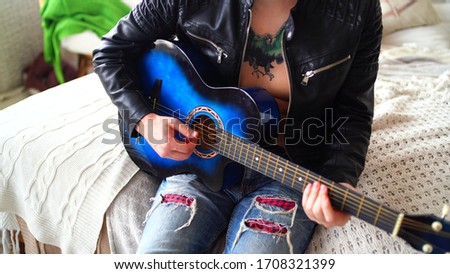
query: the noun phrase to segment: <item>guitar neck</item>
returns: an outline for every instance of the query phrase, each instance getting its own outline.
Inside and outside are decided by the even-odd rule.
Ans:
[[[224,132],[222,135],[222,140],[214,146],[214,150],[224,156],[253,170],[302,192],[308,184],[317,181],[327,186],[330,199],[334,208],[344,211],[390,233],[396,234],[399,226],[399,213],[369,198],[342,185],[325,178],[311,171],[289,161],[252,143],[231,134]]]

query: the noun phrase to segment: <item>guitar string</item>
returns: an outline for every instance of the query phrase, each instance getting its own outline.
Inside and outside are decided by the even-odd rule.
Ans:
[[[406,216],[403,220],[402,224],[406,225],[407,227],[414,228],[419,231],[420,230],[424,232],[433,232],[431,226],[418,222],[407,217]],[[373,216],[375,212],[371,209],[378,211],[380,206],[377,205],[373,206],[373,201],[365,200],[365,204],[368,205],[370,210],[364,210],[364,208],[361,209],[362,213],[369,213]],[[358,202],[355,200],[350,200],[350,203],[346,203],[355,207],[349,207],[352,209],[357,209],[359,210],[361,206],[361,200]],[[292,167],[287,166],[287,169],[290,169],[291,173],[286,173],[291,176],[292,181],[296,181],[293,175],[292,176],[292,171],[300,170],[299,167]],[[390,211],[392,218],[384,219],[394,222],[397,220],[398,214]],[[245,143],[241,145],[242,149],[248,151],[255,147],[250,147],[251,145]],[[348,191],[342,187],[338,184],[337,186],[341,189],[334,189],[334,193],[338,190],[338,194],[342,194],[341,190],[344,191],[344,195]],[[320,176],[318,177],[310,173],[309,172],[308,177],[320,180],[326,179]],[[274,166],[272,165],[267,173],[269,173],[273,171],[274,175],[277,172],[276,168],[279,166]],[[240,140],[239,138],[229,133],[225,132],[222,134],[227,134],[230,136],[229,138]],[[441,236],[449,237],[449,233],[444,232],[440,231]],[[283,158],[275,154],[274,154],[273,158],[277,157],[284,160]],[[329,184],[325,181],[321,181],[327,185]],[[382,217],[389,217],[386,215],[382,215]],[[362,199],[367,199],[365,195]],[[343,196],[336,195],[340,198]],[[266,154],[271,153],[269,152],[265,152]],[[300,169],[301,172],[305,173]],[[390,209],[383,207],[384,208],[390,210]]]
[[[344,190],[340,188],[341,187],[336,188],[325,181],[321,182],[329,187],[333,187],[332,192],[338,194],[343,195],[347,195],[347,203],[351,209],[355,209],[363,213],[368,213],[372,214],[372,215],[378,211],[380,206],[375,204],[369,200],[364,203],[370,206],[365,208],[367,209],[368,208],[375,211],[370,211],[364,210],[364,208],[360,208],[361,204],[361,200],[356,194],[351,191]],[[426,231],[432,231],[429,225],[425,225],[421,223],[411,219],[405,217],[402,224],[406,224],[411,227],[416,227]],[[326,179],[319,176],[319,177],[296,167],[293,168],[288,166],[288,170],[292,172],[298,172],[300,171],[299,175],[308,175],[308,179],[315,179],[320,181]],[[378,222],[383,220],[387,220],[394,223],[397,219],[398,214],[388,211],[389,215],[386,214],[386,212],[380,212],[380,217],[383,218],[378,218]],[[162,107],[171,113],[162,113],[165,114],[173,116],[175,111],[161,104],[157,103],[160,111],[164,111],[160,108]],[[215,132],[223,130],[219,128],[212,129],[207,127],[208,131],[203,131],[219,137],[221,136]],[[175,117],[184,122],[186,116],[185,116],[178,112],[180,117]],[[274,175],[276,172],[276,167],[271,164],[269,168],[274,168]],[[245,149],[247,154],[250,149],[244,146],[243,148]],[[230,134],[231,138],[233,139],[238,137]],[[362,195],[362,200],[367,196]],[[275,153],[273,157],[279,157]],[[222,134],[226,135],[225,130]],[[336,195],[340,198],[344,198],[341,196]],[[240,143],[235,142],[236,145]],[[356,204],[352,203],[356,201]],[[360,199],[359,201],[355,199]]]
[[[411,228],[415,228],[419,231],[420,230],[424,232],[435,232],[430,229],[431,227],[422,223],[413,220],[405,217],[401,223]],[[393,218],[379,218],[377,223],[380,223],[380,220],[388,220],[394,223],[397,219],[398,214],[393,213],[389,212]],[[355,201],[350,200],[350,207],[352,209],[360,209],[361,202],[353,203]],[[371,200],[368,201],[366,200],[364,204],[368,204],[370,209],[376,209],[378,212],[380,206],[376,205],[374,208]],[[274,174],[277,173],[276,167],[270,165],[270,169],[267,173],[273,172]],[[369,213],[373,216],[375,212],[370,210],[364,210],[362,207],[361,212],[364,213]],[[449,237],[447,233],[441,231],[442,236]],[[321,177],[317,177],[311,174],[307,175],[310,177],[314,177],[319,180]],[[274,153],[274,158],[277,157],[281,159],[284,159]],[[252,150],[249,148],[243,147],[244,150]],[[291,176],[292,181],[296,181],[295,180],[294,176]],[[230,133],[230,138],[238,138],[231,135]],[[299,169],[294,167],[290,171]],[[382,215],[382,217],[389,217],[386,215]],[[367,199],[364,195],[363,199],[366,199]],[[244,145],[251,146],[245,143]],[[327,181],[322,183],[327,184]],[[335,192],[338,189],[334,189]],[[270,153],[269,151],[265,153]],[[342,186],[342,190],[344,189]],[[339,197],[342,198],[342,196]],[[324,179],[326,178],[321,178]],[[341,185],[336,185],[339,186]],[[340,194],[342,193],[337,193]],[[340,195],[335,195],[338,196]]]

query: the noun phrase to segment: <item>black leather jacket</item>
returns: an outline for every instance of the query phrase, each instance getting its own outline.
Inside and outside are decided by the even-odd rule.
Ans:
[[[345,181],[356,185],[357,179],[363,169],[371,132],[374,98],[374,84],[377,73],[382,30],[379,0],[299,0],[286,25],[284,45],[291,83],[291,89],[288,115],[294,122],[286,126],[286,150],[291,160],[332,180],[339,182]],[[156,39],[170,39],[176,35],[180,40],[187,39],[196,45],[215,65],[227,85],[238,85],[240,72],[251,15],[252,0],[144,0],[125,17],[106,35],[94,53],[94,67],[112,101],[118,108],[123,123],[132,126],[153,109],[136,85],[136,75],[131,65],[142,50],[150,48]]]

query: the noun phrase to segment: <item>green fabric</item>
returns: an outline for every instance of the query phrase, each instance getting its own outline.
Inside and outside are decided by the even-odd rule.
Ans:
[[[61,63],[61,53],[60,48],[61,42],[64,37],[90,30],[100,37],[107,33],[120,19],[130,11],[130,7],[119,0],[45,0],[44,4],[41,8],[40,12],[42,19],[42,24],[44,32],[44,54],[46,62],[53,65],[57,78],[60,83],[64,83],[64,78]]]

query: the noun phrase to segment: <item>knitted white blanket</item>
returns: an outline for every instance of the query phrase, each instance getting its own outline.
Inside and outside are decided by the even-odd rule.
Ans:
[[[0,212],[7,212],[19,215],[26,221],[32,234],[41,242],[59,246],[64,253],[91,253],[95,251],[97,239],[103,222],[104,213],[118,192],[138,170],[124,150],[119,138],[117,122],[117,109],[112,105],[96,75],[92,74],[31,97],[0,112]],[[11,215],[1,214],[0,219],[0,228],[16,230],[18,226]]]
[[[41,242],[59,246],[64,253],[90,253],[94,252],[106,210],[118,193],[138,170],[126,154],[117,136],[116,109],[111,103],[95,75],[90,75],[33,96],[0,112],[0,211],[19,215],[26,221],[32,234]],[[393,208],[411,213],[438,213],[444,204],[449,203],[450,191],[449,182],[450,130],[448,120],[450,116],[450,52],[435,52],[420,50],[416,48],[396,48],[383,52],[379,77],[376,84],[376,107],[373,135],[366,166],[359,185],[368,196],[385,203]],[[408,253],[415,252],[400,240],[393,239],[387,234],[356,219],[352,219],[344,228],[319,229],[313,239],[308,253]],[[109,231],[111,240],[121,239],[111,243],[114,252],[132,252],[142,227],[142,218],[135,218],[134,222],[124,219],[111,220],[118,224]],[[0,228],[17,229],[13,216],[9,213],[0,216]],[[146,202],[149,197],[144,197],[138,201],[129,198],[129,203]],[[113,145],[104,143],[112,140]],[[135,216],[131,213],[122,216]]]

